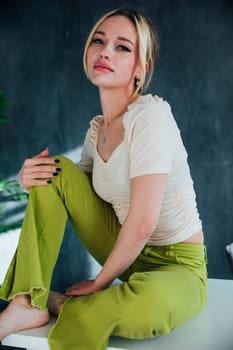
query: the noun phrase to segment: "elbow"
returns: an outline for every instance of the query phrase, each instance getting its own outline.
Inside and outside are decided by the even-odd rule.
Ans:
[[[139,239],[140,240],[147,241],[150,237],[154,231],[157,223],[155,221],[143,220],[138,226],[137,235]]]

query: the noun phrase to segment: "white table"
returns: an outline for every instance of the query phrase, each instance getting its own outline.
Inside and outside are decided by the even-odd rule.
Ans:
[[[184,325],[174,330],[168,335],[146,340],[130,340],[117,337],[111,337],[108,350],[181,350],[233,350],[233,280],[227,280],[209,279],[209,300],[207,305],[203,311],[196,317],[188,322]],[[50,328],[54,321],[52,318],[48,324],[39,328],[26,331],[22,331],[8,336],[2,342],[3,345],[22,347],[28,350],[49,350],[47,339],[47,335]]]

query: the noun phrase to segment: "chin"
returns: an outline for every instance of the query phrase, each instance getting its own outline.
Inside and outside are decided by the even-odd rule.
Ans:
[[[93,84],[94,85],[100,88],[110,88],[108,89],[114,88],[118,88],[121,86],[119,85],[118,85],[115,83],[106,82],[94,80],[95,81],[91,81]]]

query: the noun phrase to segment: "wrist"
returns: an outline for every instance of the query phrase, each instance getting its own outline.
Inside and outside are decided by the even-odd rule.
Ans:
[[[103,276],[102,271],[96,276],[95,283],[98,289],[104,289],[108,287],[112,283],[113,279],[109,279],[109,278],[107,279]]]

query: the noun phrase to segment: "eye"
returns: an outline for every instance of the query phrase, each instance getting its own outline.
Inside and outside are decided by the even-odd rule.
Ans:
[[[131,52],[131,49],[124,45],[118,45],[117,48],[118,50],[127,52]]]
[[[92,41],[92,43],[99,45],[99,44],[103,44],[103,40],[102,39],[97,37],[98,38],[93,38]]]

